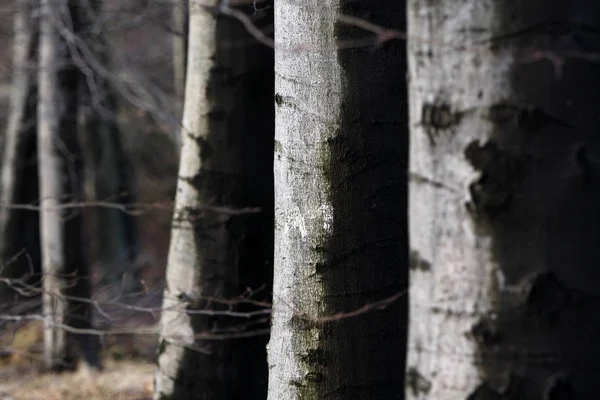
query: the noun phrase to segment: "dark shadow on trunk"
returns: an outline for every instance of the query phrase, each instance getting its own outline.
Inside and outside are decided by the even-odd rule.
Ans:
[[[273,99],[274,93],[273,50],[253,41],[241,22],[226,16],[219,16],[216,42],[219,49],[207,91],[207,98],[213,107],[210,116],[210,134],[200,146],[203,166],[192,182],[206,204],[238,208],[257,207],[262,211],[258,214],[226,215],[204,210],[195,219],[195,233],[202,256],[202,280],[200,284],[202,295],[228,299],[239,298],[249,289],[262,289],[251,299],[270,302],[272,289],[273,225],[273,169],[274,114]],[[177,379],[177,383],[172,399],[266,399],[268,379],[266,345],[268,341],[269,315],[248,319],[196,315],[193,319],[194,333],[208,332],[214,334],[240,333],[256,331],[257,335],[242,339],[198,340],[196,345],[210,351],[208,355],[186,349]],[[230,306],[203,300],[195,309],[227,310]],[[262,307],[242,303],[232,304],[235,311],[252,311]],[[272,11],[261,12],[258,25],[272,23]],[[226,259],[225,263],[219,264],[219,259]]]
[[[493,236],[495,255],[502,272],[499,278],[495,313],[484,317],[473,326],[471,336],[480,344],[479,364],[486,381],[470,395],[469,400],[488,399],[592,400],[598,398],[600,383],[597,376],[600,366],[600,211],[600,122],[597,115],[600,104],[600,63],[585,56],[600,52],[600,9],[598,1],[576,0],[569,2],[524,2],[503,4],[505,14],[498,27],[513,27],[492,43],[493,51],[512,51],[517,58],[510,74],[514,103],[489,105],[503,111],[505,118],[497,121],[493,139],[486,143],[472,143],[465,151],[465,156],[482,175],[471,187],[471,208],[483,234]],[[555,55],[532,62],[522,61],[539,49]]]
[[[382,45],[339,49],[339,61],[344,71],[343,108],[339,128],[334,137],[328,140],[328,159],[321,161],[332,192],[328,194],[334,211],[332,235],[324,246],[324,262],[316,268],[326,288],[325,309],[328,315],[355,310],[386,298],[399,296],[383,309],[370,310],[357,316],[326,322],[323,327],[322,353],[308,355],[312,376],[308,379],[315,392],[328,399],[403,399],[404,369],[406,355],[408,259],[407,204],[408,119],[406,75],[406,47],[404,42],[395,40]],[[405,4],[401,1],[341,1],[340,14],[367,20],[377,25],[405,31]],[[343,45],[370,37],[376,40],[371,34],[342,22],[337,22],[337,37]]]

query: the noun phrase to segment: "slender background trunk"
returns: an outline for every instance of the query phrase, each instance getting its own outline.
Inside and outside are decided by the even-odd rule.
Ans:
[[[599,264],[600,213],[598,115],[600,96],[600,65],[588,56],[599,52],[600,5],[592,0],[577,0],[568,2],[480,0],[459,3],[408,1],[411,141],[410,184],[411,295],[407,399],[596,399],[599,391],[600,346],[597,339],[600,332],[600,275]]]
[[[175,111],[177,120],[180,120],[183,107],[186,77],[187,55],[188,47],[189,25],[189,13],[188,0],[174,0],[171,19],[172,19],[173,37],[173,58],[173,82],[175,98]],[[181,127],[177,127],[174,132],[175,136],[174,140],[178,149],[182,142],[181,131]]]
[[[270,370],[268,399],[272,400],[287,399],[403,399],[403,374],[406,319],[406,297],[402,295],[407,283],[406,183],[405,170],[407,151],[404,44],[399,41],[373,47],[376,38],[358,28],[336,21],[338,13],[400,30],[404,22],[404,5],[397,1],[298,1],[282,0],[275,3],[276,71],[275,89],[276,117],[275,157],[275,272],[271,339],[268,348]],[[350,317],[331,317],[336,314],[354,311],[385,298],[391,299],[385,306]],[[361,47],[366,39],[370,46]]]
[[[16,3],[17,7],[14,19],[13,73],[8,124],[4,144],[1,169],[0,208],[0,256],[1,276],[19,279],[31,273],[39,274],[26,281],[29,283],[39,282],[40,264],[39,239],[39,217],[37,211],[13,208],[9,206],[18,204],[37,203],[38,199],[36,117],[37,81],[38,19],[33,15],[34,5],[31,0],[21,0]],[[1,283],[0,295],[3,305],[10,306],[9,297],[16,293]]]
[[[178,101],[183,102],[184,97],[187,59],[189,22],[188,4],[188,0],[174,0],[174,6],[172,11],[173,39],[173,67],[174,91]]]
[[[272,178],[273,125],[273,59],[272,50],[254,41],[239,21],[219,13],[216,1],[198,5],[190,2],[190,41],[182,136],[183,143],[168,265],[154,399],[265,399],[267,383],[266,345],[268,326],[267,313],[256,319],[203,315],[197,311],[249,311],[253,309],[241,296],[248,289],[264,288],[252,298],[268,301],[271,290],[272,272],[273,187]],[[270,13],[266,11],[253,16],[258,25],[272,21]],[[248,207],[260,209],[258,213],[238,212],[234,210]],[[229,335],[249,335],[243,339],[231,339]]]
[[[114,91],[102,72],[91,68],[82,61],[86,68],[81,78],[79,117],[80,121],[80,136],[86,158],[85,163],[86,199],[119,204],[133,203],[131,171],[125,155],[121,138],[122,134],[117,123],[117,110]],[[101,277],[98,283],[100,290],[113,294],[119,293],[128,295],[141,290],[139,271],[133,266],[137,251],[136,222],[134,216],[116,208],[104,207],[97,207],[88,212],[91,240],[89,244],[95,272]],[[109,46],[102,24],[103,0],[90,0],[85,2],[80,0],[80,19],[83,43],[100,62],[97,68],[112,69],[109,54]]]
[[[87,328],[91,326],[91,316],[89,304],[78,301],[73,297],[88,299],[90,295],[90,285],[88,266],[83,247],[82,215],[79,209],[61,207],[64,203],[82,201],[82,157],[77,135],[77,116],[79,72],[71,60],[67,43],[61,31],[71,29],[78,34],[77,11],[70,8],[74,6],[67,0],[41,0],[41,21],[38,124],[38,154],[41,204],[42,208],[40,213],[42,266],[44,275],[43,309],[45,317],[44,344],[44,362],[48,369],[69,369],[75,367],[75,362],[83,350],[88,361],[94,365],[98,363],[91,338],[75,335],[64,329],[64,324],[76,328]]]
[[[189,13],[188,0],[173,0],[173,7],[171,11],[171,24],[173,31],[173,91],[175,95],[174,108],[176,121],[180,121],[183,108],[187,62],[188,43],[189,31]],[[174,135],[174,141],[179,151],[182,139],[181,126],[176,126],[173,131]]]

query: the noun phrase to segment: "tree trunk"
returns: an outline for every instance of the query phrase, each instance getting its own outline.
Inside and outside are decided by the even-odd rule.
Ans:
[[[598,114],[600,103],[600,64],[586,56],[600,51],[600,40],[594,27],[600,22],[600,4],[593,0],[508,2],[501,0],[442,2],[412,0],[408,1],[411,147],[410,176],[410,230],[411,264],[409,356],[407,366],[407,399],[596,399],[600,390],[597,372],[600,367],[600,278],[598,246],[600,242]]]
[[[173,70],[175,101],[175,112],[179,120],[183,107],[186,76],[187,55],[188,47],[189,23],[188,0],[175,0],[172,12],[172,24],[174,32],[173,37]],[[174,132],[175,136],[174,140],[179,149],[182,139],[181,127],[177,127]]]
[[[281,0],[275,3],[276,71],[275,204],[275,271],[271,338],[268,348],[270,370],[268,399],[272,400],[287,399],[403,399],[403,377],[406,318],[406,297],[401,296],[407,282],[406,182],[405,171],[407,151],[404,44],[398,41],[374,47],[376,38],[356,27],[336,21],[338,13],[387,27],[402,29],[405,8],[400,1],[304,1]],[[365,308],[355,316],[343,315],[379,301],[387,307]],[[360,48],[366,39],[370,45]]]
[[[114,91],[104,74],[88,67],[81,79],[81,97],[79,110],[80,126],[80,136],[85,157],[86,196],[90,200],[113,203],[123,205],[134,202],[130,175],[130,170],[122,144],[121,133],[117,123],[117,111]],[[107,207],[96,207],[87,214],[92,238],[90,245],[91,258],[101,276],[99,283],[101,290],[114,294],[120,293],[131,294],[142,289],[138,270],[133,267],[137,251],[136,222],[132,215],[115,208]],[[104,0],[89,0],[87,6],[80,8],[82,40],[98,60],[101,68],[112,71],[108,52],[110,48],[102,27],[98,25],[102,18]]]
[[[116,117],[116,109],[114,100],[110,94],[111,90],[106,80],[97,77],[95,83],[97,91],[93,96],[101,95],[104,99],[98,102],[90,97],[90,93],[84,88],[81,104],[85,104],[85,109],[81,111],[82,141],[85,155],[90,157],[85,164],[85,175],[89,183],[86,188],[86,198],[91,201],[105,202],[123,206],[134,202],[129,166],[123,149],[120,130],[114,118]],[[140,272],[134,265],[137,252],[136,225],[135,217],[129,213],[113,207],[96,207],[89,212],[92,239],[90,243],[91,258],[100,277],[98,284],[100,289],[109,293],[131,294],[141,290]]]
[[[178,104],[183,103],[185,87],[187,57],[188,37],[188,7],[187,0],[175,0],[172,12],[173,36],[173,66],[174,90]],[[180,112],[180,106],[177,111]]]
[[[268,319],[264,314],[259,320],[186,313],[193,310],[234,311],[251,311],[240,296],[249,288],[256,289],[264,285],[256,300],[269,300],[272,277],[273,190],[272,185],[273,117],[273,87],[272,50],[252,40],[241,23],[218,12],[216,0],[200,6],[190,2],[190,46],[183,123],[183,143],[167,273],[167,287],[165,295],[154,399],[261,399],[266,397],[267,371],[265,348]],[[259,25],[272,18],[266,10],[257,15]],[[261,211],[257,215],[234,210],[257,206]],[[227,337],[246,334],[252,336],[244,339],[232,339]],[[199,340],[202,335],[216,338]],[[233,208],[231,213],[218,208]],[[228,305],[222,301],[235,299]]]
[[[39,247],[39,217],[37,211],[11,208],[12,205],[38,202],[38,190],[36,144],[37,56],[38,44],[38,20],[33,15],[33,3],[29,0],[20,0],[16,4],[17,8],[14,21],[13,74],[8,125],[4,143],[4,154],[1,167],[0,228],[0,261],[1,275],[6,278],[21,279],[32,272],[36,274],[41,273]],[[9,305],[8,297],[17,293],[4,285],[0,285],[0,298],[4,305]],[[33,276],[26,282],[31,283],[39,280],[39,276]]]
[[[61,207],[66,203],[82,200],[82,160],[77,135],[77,116],[79,72],[70,59],[68,44],[60,31],[72,29],[77,33],[78,23],[69,0],[41,0],[41,19],[40,58],[38,119],[38,150],[41,208],[40,214],[42,266],[44,277],[43,307],[45,318],[44,345],[44,361],[47,368],[60,370],[73,368],[78,357],[84,352],[88,362],[96,366],[98,361],[89,337],[78,336],[63,328],[67,326],[74,328],[90,328],[91,316],[89,303],[78,301],[74,298],[88,299],[90,294],[88,266],[83,249],[81,214],[79,209]]]

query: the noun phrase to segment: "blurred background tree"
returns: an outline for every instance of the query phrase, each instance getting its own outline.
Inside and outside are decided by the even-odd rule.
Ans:
[[[181,57],[181,43],[185,41],[185,24],[181,27],[180,2],[132,0],[77,0],[77,13],[55,24],[67,47],[67,63],[78,71],[77,94],[77,137],[82,149],[70,155],[71,160],[81,160],[84,196],[79,199],[85,206],[68,208],[68,217],[82,217],[81,244],[66,243],[81,251],[81,261],[89,267],[89,272],[79,278],[89,282],[95,301],[111,300],[131,304],[160,307],[174,198],[178,161],[178,141],[182,100],[181,65],[174,61]],[[0,53],[0,158],[3,162],[0,191],[0,277],[10,279],[0,282],[0,309],[13,315],[41,311],[41,265],[39,249],[39,206],[36,133],[36,114],[37,100],[39,3],[31,0],[6,0],[0,6]],[[156,316],[116,307],[106,313],[93,309],[95,326],[104,328],[135,319],[141,323],[154,324]],[[72,266],[78,274],[85,268]],[[67,197],[56,201],[72,201]]]

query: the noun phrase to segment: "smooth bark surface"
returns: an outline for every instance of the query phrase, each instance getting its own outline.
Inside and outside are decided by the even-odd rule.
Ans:
[[[269,300],[272,276],[272,209],[273,89],[272,50],[253,41],[243,25],[235,19],[219,14],[215,2],[190,3],[190,42],[183,124],[183,143],[167,272],[167,287],[165,291],[154,399],[262,399],[266,397],[267,374],[266,351],[268,320],[265,313],[260,320],[203,314],[198,311],[249,311],[248,304],[242,304],[240,296],[248,289],[264,288],[255,299]],[[237,213],[235,209],[259,207],[260,213]],[[258,14],[258,24],[271,19],[267,12]],[[250,337],[235,339],[239,334]]]
[[[405,169],[407,154],[404,44],[398,41],[373,46],[376,40],[370,33],[337,21],[337,13],[402,30],[405,6],[399,1],[298,1],[282,0],[275,3],[276,70],[275,93],[276,113],[275,162],[275,269],[272,329],[268,350],[270,371],[268,399],[403,399],[403,375],[406,317],[406,297],[401,294],[406,286],[407,265],[406,232],[406,186]],[[349,317],[343,315],[385,298],[396,299],[385,306]]]
[[[598,267],[600,238],[598,109],[600,105],[600,64],[586,55],[600,51],[600,39],[596,27],[600,21],[599,2],[588,0],[566,2],[485,0],[452,2],[410,0],[408,5],[411,146],[410,177],[410,223],[411,261],[409,356],[407,366],[407,398],[427,400],[464,399],[596,399],[600,390],[597,372],[600,367],[600,273]]]
[[[188,47],[189,25],[189,21],[188,0],[175,0],[173,4],[172,15],[171,14],[173,33],[172,47],[173,55],[173,83],[175,98],[174,107],[176,115],[176,120],[181,120],[181,115],[183,107],[186,77],[187,55]],[[174,140],[178,149],[182,141],[181,130],[179,126],[174,132]]]
[[[189,20],[187,0],[175,0],[172,12],[173,36],[173,67],[174,91],[179,101],[183,101],[185,88],[186,67],[187,63],[188,37],[188,22]]]
[[[5,136],[1,169],[0,206],[0,276],[21,280],[27,275],[40,274],[39,229],[39,217],[37,211],[19,209],[12,206],[38,202],[36,117],[37,81],[38,19],[33,16],[33,3],[29,0],[18,0],[14,21],[13,66],[13,74],[7,131]],[[11,306],[12,302],[8,301],[10,296],[17,293],[0,283],[0,298],[4,306]],[[30,283],[40,280],[38,275],[26,280]]]
[[[75,300],[75,296],[87,300],[90,295],[88,266],[83,247],[81,210],[61,207],[64,203],[82,201],[82,157],[77,136],[77,87],[80,74],[71,61],[68,46],[61,32],[69,28],[77,32],[78,22],[68,0],[43,0],[41,4],[41,24],[38,119],[38,150],[41,208],[40,214],[42,266],[44,275],[43,288],[43,310],[45,317],[44,344],[44,361],[46,368],[59,370],[74,368],[76,360],[83,355],[93,366],[98,364],[92,338],[76,335],[64,329],[65,325],[76,328],[89,328],[91,324],[90,304]]]

